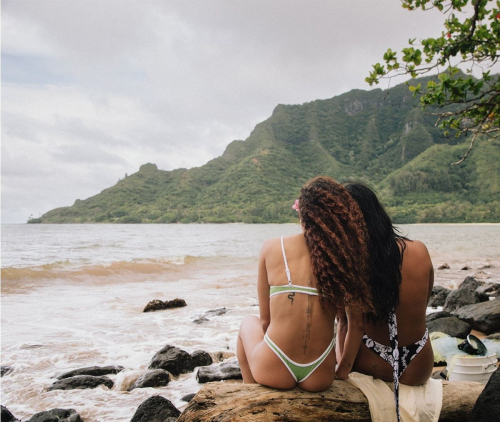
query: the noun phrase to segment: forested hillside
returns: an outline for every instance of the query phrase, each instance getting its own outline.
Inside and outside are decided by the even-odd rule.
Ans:
[[[317,175],[328,175],[338,180],[354,179],[366,182],[376,189],[397,223],[425,222],[500,222],[500,141],[481,140],[466,161],[456,167],[449,164],[460,159],[467,147],[467,140],[443,137],[434,124],[436,119],[422,111],[404,83],[386,91],[376,90],[368,91],[355,90],[327,100],[319,100],[299,105],[278,105],[269,119],[257,125],[246,141],[234,141],[228,145],[223,155],[198,168],[164,171],[151,164],[142,165],[138,172],[121,180],[115,185],[88,199],[78,200],[70,207],[57,208],[30,222],[55,223],[145,223],[236,222],[256,223],[265,222],[297,222],[297,217],[291,206],[301,187],[307,180]]]

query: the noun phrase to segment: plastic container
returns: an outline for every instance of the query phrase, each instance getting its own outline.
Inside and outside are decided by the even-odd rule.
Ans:
[[[492,374],[496,369],[497,359],[495,354],[491,354],[487,356],[456,355],[452,358],[451,363],[447,368],[448,370],[448,379],[451,381],[472,381],[486,384]]]

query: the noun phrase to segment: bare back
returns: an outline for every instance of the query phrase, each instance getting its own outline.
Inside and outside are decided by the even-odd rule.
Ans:
[[[332,313],[326,311],[319,302],[319,297],[297,294],[283,294],[270,298],[271,323],[268,332],[290,357],[300,363],[308,362],[317,358],[333,338],[334,317]],[[316,287],[317,283],[312,270],[311,261],[304,236],[300,234],[285,238],[285,250],[293,284],[303,286]],[[279,245],[279,239],[273,239],[265,259],[269,286],[282,286],[288,283],[285,271],[285,266],[281,249]]]
[[[283,255],[279,238],[268,240],[263,247],[259,272],[259,306],[264,330],[289,358],[300,364],[311,363],[326,351],[334,336],[334,314],[321,305],[319,297],[298,293],[284,293],[269,297],[270,286],[286,286],[288,282]],[[313,273],[310,256],[303,233],[283,238],[291,279],[294,285],[315,288],[317,283]],[[335,353],[330,353],[318,369],[306,380],[299,384],[300,387],[310,391],[319,391],[329,387],[332,383],[335,372]],[[271,349],[264,342],[253,352],[261,355],[259,362],[269,375],[271,369],[277,376],[293,381],[285,368]],[[256,381],[266,385],[271,385],[262,378],[258,379],[260,371],[254,371],[257,376]],[[291,388],[293,384],[280,386],[273,383],[276,388]]]
[[[403,256],[401,273],[402,277],[399,298],[399,304],[396,310],[396,314],[398,330],[398,340],[400,346],[408,346],[422,339],[426,328],[426,311],[427,305],[433,285],[433,267],[427,249],[424,244],[418,241],[405,241],[406,247]],[[362,344],[354,364],[353,370],[387,381],[393,381],[393,370],[391,366],[375,353]],[[399,382],[410,385],[419,385],[427,381],[433,370],[433,354],[431,342],[427,341],[424,347],[411,363],[401,377]],[[388,323],[384,322],[375,324],[370,321],[365,323],[365,333],[374,340],[385,345],[390,345]]]

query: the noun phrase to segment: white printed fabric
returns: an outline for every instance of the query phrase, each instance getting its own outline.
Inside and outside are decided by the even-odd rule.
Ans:
[[[367,348],[373,351],[392,366],[393,370],[394,394],[397,418],[400,422],[399,399],[399,380],[411,361],[424,347],[428,339],[428,332],[427,327],[422,339],[415,343],[408,346],[399,347],[398,342],[398,338],[397,321],[395,311],[392,311],[389,315],[388,319],[390,346],[383,345],[375,341],[365,334],[363,337],[363,341]]]

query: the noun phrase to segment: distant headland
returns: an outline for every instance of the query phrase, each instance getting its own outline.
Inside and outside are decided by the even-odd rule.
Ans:
[[[163,171],[150,163],[142,165],[139,171],[118,181],[115,185],[85,200],[76,200],[72,206],[57,208],[27,222],[34,223],[273,223],[297,222],[296,212],[290,208],[302,185],[315,175],[328,175],[337,180],[358,180],[366,182],[377,190],[396,223],[500,222],[500,140],[479,142],[465,162],[455,166],[449,165],[462,157],[468,146],[467,140],[443,137],[428,109],[424,113],[404,83],[385,91],[378,89],[370,91],[354,90],[331,99],[314,101],[300,105],[278,105],[270,118],[258,124],[246,140],[231,142],[222,155],[197,168]]]

